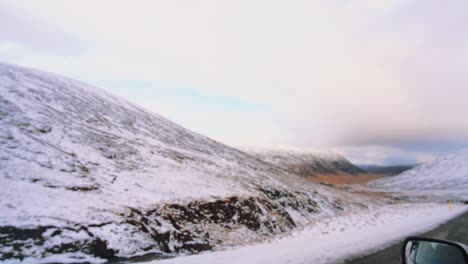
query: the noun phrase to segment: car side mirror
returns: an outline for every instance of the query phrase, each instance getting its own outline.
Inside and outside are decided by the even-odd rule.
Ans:
[[[457,264],[468,264],[468,247],[460,243],[435,239],[420,237],[409,237],[404,240],[401,252],[401,262],[404,264],[440,264],[444,263]]]

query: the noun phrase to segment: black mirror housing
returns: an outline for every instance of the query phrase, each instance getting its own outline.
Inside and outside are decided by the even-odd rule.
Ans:
[[[449,241],[415,236],[413,237],[409,237],[405,239],[401,250],[401,256],[400,254],[401,263],[406,264],[437,264],[441,263],[460,264],[468,264],[468,247],[460,243]]]

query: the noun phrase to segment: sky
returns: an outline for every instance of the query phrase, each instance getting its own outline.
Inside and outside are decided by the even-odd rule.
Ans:
[[[291,146],[308,149],[336,151],[356,163],[388,165],[427,162],[438,156],[468,147],[468,14],[468,2],[464,0],[440,1],[436,0],[350,1],[339,0],[307,1],[244,0],[232,1],[168,1],[104,1],[0,0],[0,61],[47,70],[98,86],[199,133],[233,146]]]

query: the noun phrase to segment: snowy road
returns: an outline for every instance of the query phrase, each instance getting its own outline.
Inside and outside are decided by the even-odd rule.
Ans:
[[[466,213],[454,219],[453,219],[431,231],[421,234],[421,236],[424,236],[441,239],[456,241],[468,244],[468,213]],[[401,242],[388,248],[384,249],[372,254],[362,257],[357,258],[346,262],[346,264],[371,264],[375,263],[398,264],[400,263],[399,256],[401,248]]]
[[[454,205],[451,209],[445,204],[402,204],[387,206],[367,211],[322,220],[314,224],[309,228],[294,233],[289,236],[266,243],[227,250],[152,262],[160,264],[174,264],[185,263],[189,264],[204,263],[263,263],[267,264],[332,263],[343,263],[344,259],[377,251],[409,235],[423,232],[433,229],[439,225],[468,211],[468,205]]]

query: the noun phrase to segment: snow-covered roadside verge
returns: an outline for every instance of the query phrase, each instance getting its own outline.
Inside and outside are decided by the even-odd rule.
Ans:
[[[321,220],[310,227],[293,233],[289,236],[268,243],[221,251],[151,262],[161,264],[175,264],[184,263],[188,264],[205,263],[253,263],[282,264],[287,263],[291,264],[302,263],[342,263],[345,258],[368,253],[384,248],[407,236],[431,230],[439,225],[468,211],[468,206],[456,204],[449,208],[448,204],[401,204],[385,206],[371,211],[350,214]]]

